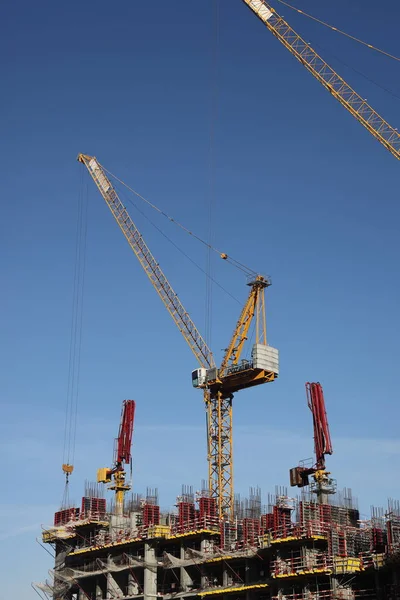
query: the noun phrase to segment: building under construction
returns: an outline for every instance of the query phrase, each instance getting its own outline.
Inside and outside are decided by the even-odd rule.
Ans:
[[[145,497],[134,495],[126,499],[123,514],[119,514],[115,503],[108,507],[97,485],[87,486],[81,506],[68,508],[55,514],[53,527],[43,532],[43,541],[52,545],[55,551],[55,565],[51,581],[36,585],[38,590],[54,600],[90,600],[152,598],[211,597],[252,600],[375,599],[399,600],[400,596],[400,504],[389,501],[386,511],[374,508],[369,521],[360,521],[358,510],[349,490],[329,496],[329,501],[322,503],[310,487],[305,487],[298,498],[290,498],[285,489],[276,490],[275,495],[269,496],[267,506],[262,506],[260,489],[252,489],[248,499],[235,499],[233,519],[219,520],[216,501],[206,488],[194,495],[192,488],[184,487],[177,498],[176,511],[167,514],[160,512],[157,490],[148,490]]]
[[[131,495],[125,472],[130,457],[135,403],[131,400],[125,401],[112,467],[99,470],[96,484],[87,486],[80,506],[63,506],[54,516],[54,524],[43,531],[43,541],[54,547],[55,563],[50,580],[34,586],[38,594],[54,600],[106,600],[162,597],[168,600],[184,597],[222,597],[228,600],[351,600],[355,599],[400,600],[400,504],[391,499],[385,509],[372,508],[370,519],[362,521],[349,489],[340,493],[326,468],[325,457],[333,452],[322,389],[319,383],[307,383],[307,401],[313,417],[315,461],[290,469],[290,484],[299,494],[288,494],[287,489],[277,489],[264,507],[259,488],[251,490],[249,498],[241,499],[234,494],[232,448],[232,399],[236,392],[277,380],[279,373],[279,352],[267,342],[264,294],[271,281],[222,252],[219,256],[248,275],[249,292],[220,365],[216,365],[213,354],[190,317],[121,201],[112,182],[113,176],[92,156],[81,154],[77,158],[85,167],[146,274],[199,363],[192,374],[192,386],[202,390],[207,414],[208,480],[196,494],[191,487],[183,486],[174,511],[165,513],[160,510],[157,490],[148,490],[145,496]],[[396,158],[400,159],[400,135],[315,52],[265,0],[242,0],[295,58]],[[255,341],[245,359],[244,350],[253,318],[255,322]],[[103,495],[103,483],[116,493],[109,505]],[[67,460],[63,467],[67,480],[73,469]],[[177,221],[158,210],[172,222]],[[216,250],[202,240],[210,250]]]
[[[351,600],[355,599],[396,600],[400,599],[400,503],[390,499],[386,510],[373,508],[370,519],[362,521],[350,490],[337,491],[336,482],[326,468],[325,456],[333,453],[322,387],[319,383],[306,383],[307,401],[313,417],[315,460],[308,464],[302,463],[290,470],[290,484],[300,490],[298,497],[290,497],[286,489],[277,489],[263,507],[260,488],[251,489],[248,499],[235,498],[232,511],[219,517],[218,497],[213,497],[205,483],[196,494],[190,486],[183,486],[174,511],[163,513],[160,509],[157,490],[148,489],[145,496],[127,494],[130,488],[124,468],[130,463],[135,404],[132,399],[124,402],[113,467],[98,469],[98,484],[87,485],[80,506],[64,508],[54,514],[54,525],[43,532],[43,541],[54,546],[55,564],[50,581],[36,585],[36,589],[54,600],[96,600],[145,598],[218,597],[249,600]],[[113,501],[107,506],[101,483],[107,484],[115,493]]]

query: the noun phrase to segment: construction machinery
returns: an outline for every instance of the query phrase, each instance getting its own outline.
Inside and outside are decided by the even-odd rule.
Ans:
[[[126,482],[126,473],[124,465],[131,465],[131,450],[135,410],[135,400],[125,400],[123,403],[118,437],[115,440],[113,467],[109,468],[100,468],[97,472],[97,479],[98,483],[110,484],[109,489],[115,491],[116,515],[123,515],[125,493],[131,489],[131,483]]]
[[[293,486],[303,487],[309,485],[309,478],[312,474],[314,482],[311,486],[312,491],[316,493],[320,503],[327,503],[327,494],[333,494],[336,490],[336,485],[334,480],[329,477],[330,473],[326,469],[325,456],[333,454],[333,449],[330,434],[323,391],[322,387],[320,383],[311,383],[307,382],[306,386],[307,402],[313,417],[314,445],[316,463],[308,467],[303,463],[297,467],[290,469],[290,484]]]
[[[193,385],[204,390],[204,397],[207,409],[209,484],[212,495],[218,499],[218,516],[231,515],[233,503],[232,418],[232,396],[235,391],[274,380],[278,374],[278,351],[268,346],[261,326],[257,331],[258,338],[265,340],[254,347],[250,361],[241,361],[242,349],[250,323],[264,301],[264,290],[270,283],[268,279],[255,274],[250,283],[250,293],[220,368],[216,368],[213,355],[160,268],[116,193],[101,165],[92,157],[80,154],[77,159],[86,166],[116,220],[170,314],[198,360],[200,366],[192,374]],[[386,121],[319,56],[313,49],[265,0],[242,0],[263,23],[267,28],[313,76],[396,158],[400,160],[400,133]],[[226,254],[220,256],[226,259]]]
[[[367,100],[363,98],[353,89],[336,73],[292,27],[264,0],[242,0],[263,23],[267,28],[289,51],[332,95],[351,114],[396,158],[400,160],[400,133],[386,121],[368,104]]]
[[[209,479],[209,488],[212,496],[217,499],[219,517],[231,517],[233,509],[232,406],[233,395],[236,391],[273,381],[278,377],[279,369],[278,350],[267,345],[264,291],[271,283],[268,278],[252,273],[248,283],[250,291],[235,328],[220,367],[217,367],[211,351],[161,269],[118,196],[104,169],[95,157],[79,154],[78,161],[85,165],[116,221],[175,323],[197,359],[199,367],[192,372],[192,386],[203,390],[207,414],[207,432]],[[256,320],[255,342],[253,346],[250,360],[241,359],[245,342],[254,316]],[[221,258],[228,260],[227,254],[222,254]]]

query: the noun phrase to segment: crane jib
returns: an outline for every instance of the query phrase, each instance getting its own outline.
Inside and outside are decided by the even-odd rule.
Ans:
[[[202,367],[211,368],[215,366],[212,353],[176,294],[146,244],[142,236],[133,222],[100,164],[95,158],[80,154],[78,158],[79,161],[84,163],[123,233],[150,280],[183,336]]]
[[[400,134],[368,104],[367,100],[363,98],[341,77],[335,71],[321,56],[317,54],[314,50],[265,0],[242,0],[263,23],[267,28],[289,51],[332,95],[351,114],[396,158],[400,160]]]

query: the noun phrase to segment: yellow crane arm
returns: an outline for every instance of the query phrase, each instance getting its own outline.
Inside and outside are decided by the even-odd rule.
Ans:
[[[95,157],[79,154],[77,160],[85,165],[128,242],[154,287],[201,366],[205,368],[214,368],[215,364],[212,353],[176,294],[145,242],[143,238],[114,189],[104,170]]]
[[[395,157],[400,160],[400,134],[388,123],[320,57],[305,40],[300,37],[290,26],[265,0],[242,0],[257,16],[269,30],[324,87]]]
[[[257,304],[260,296],[263,292],[265,287],[269,286],[271,282],[259,275],[250,283],[251,289],[248,298],[242,310],[234,331],[229,345],[225,352],[219,371],[219,379],[223,378],[226,374],[227,367],[231,364],[237,364],[240,358],[250,325],[257,309]]]

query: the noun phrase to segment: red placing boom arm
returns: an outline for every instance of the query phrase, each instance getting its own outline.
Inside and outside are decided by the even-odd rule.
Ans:
[[[332,445],[327,417],[323,391],[320,383],[311,383],[307,382],[306,386],[307,402],[313,416],[313,423],[315,454],[316,461],[314,466],[305,466],[304,463],[297,467],[290,469],[290,482],[291,486],[303,487],[309,485],[309,476],[312,475],[317,486],[312,490],[318,493],[322,502],[326,502],[326,494],[334,493],[335,489],[335,482],[327,476],[330,474],[325,470],[325,456],[333,453]]]
[[[307,382],[306,384],[307,402],[313,416],[314,439],[316,460],[316,470],[325,469],[325,455],[331,455],[333,451],[330,435],[324,398],[322,387],[320,383],[311,383]]]
[[[131,459],[131,448],[133,431],[135,410],[135,400],[124,400],[122,410],[121,419],[118,437],[116,441],[115,464],[119,466],[123,463],[129,464]]]

